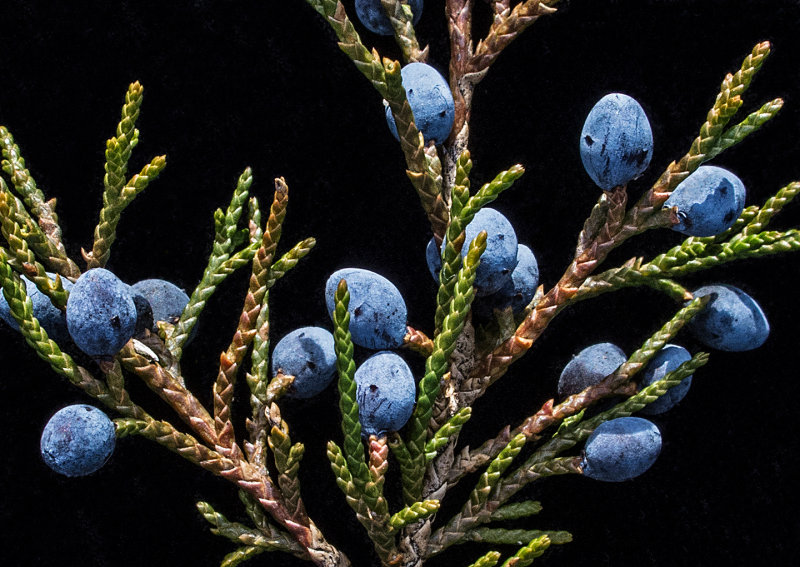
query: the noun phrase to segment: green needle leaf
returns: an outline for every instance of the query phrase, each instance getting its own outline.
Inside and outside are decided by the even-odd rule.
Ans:
[[[225,213],[220,209],[214,212],[215,235],[212,251],[206,268],[200,282],[192,293],[190,299],[173,330],[166,342],[168,348],[177,361],[181,359],[184,344],[188,338],[208,300],[226,277],[236,269],[247,264],[253,257],[261,243],[250,244],[245,250],[240,262],[233,264],[225,264],[236,257],[233,253],[233,241],[244,206],[248,203],[249,189],[253,180],[250,168],[246,168],[239,178],[230,203]]]
[[[465,407],[456,412],[440,429],[435,432],[433,437],[426,443],[425,448],[426,461],[432,461],[436,456],[437,452],[446,446],[450,441],[452,437],[458,435],[462,427],[470,419],[472,410],[470,407]]]
[[[361,438],[361,427],[359,419],[359,411],[357,399],[357,388],[354,377],[356,368],[353,358],[354,347],[349,329],[350,315],[348,311],[350,296],[345,280],[341,280],[338,285],[335,295],[335,307],[333,312],[334,332],[334,343],[337,360],[339,399],[339,406],[342,417],[341,427],[344,438],[344,453],[348,467],[359,490],[363,492],[370,479],[368,468],[365,461],[365,453]]]
[[[495,567],[499,561],[501,557],[501,553],[494,551],[490,551],[470,565],[469,567]]]

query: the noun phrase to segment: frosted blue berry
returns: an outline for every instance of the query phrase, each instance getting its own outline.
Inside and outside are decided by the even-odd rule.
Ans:
[[[713,297],[706,307],[689,322],[688,326],[695,338],[709,347],[720,350],[737,352],[751,350],[759,347],[767,340],[770,328],[766,317],[758,303],[750,296],[734,286],[723,284],[715,284],[702,287],[692,292],[695,298],[713,294]]]
[[[611,93],[600,99],[588,114],[580,136],[580,154],[585,170],[596,184],[604,190],[610,190],[617,186],[626,184],[641,174],[648,166],[652,157],[653,139],[651,128],[643,109],[635,99],[621,93]]]
[[[517,255],[517,266],[513,269],[510,280],[495,293],[480,303],[482,309],[504,309],[510,306],[513,313],[520,313],[532,300],[539,282],[539,270],[537,261],[531,249],[524,245],[519,245]]]
[[[335,293],[341,278],[346,280],[350,296],[349,306],[348,310],[351,316],[349,328],[354,344],[376,350],[402,346],[406,332],[407,310],[406,305],[399,291],[389,280],[374,272],[357,268],[346,268],[333,273],[327,281],[325,291],[326,306],[331,316],[335,306]]]
[[[410,106],[413,113],[415,125],[422,134],[426,142],[433,140],[437,144],[443,143],[448,136],[453,125],[455,114],[453,97],[447,82],[441,74],[434,68],[424,63],[415,62],[407,65],[401,69],[402,83]],[[387,104],[385,108],[387,122],[391,131],[395,138],[399,139],[395,122],[391,109]]]
[[[145,298],[149,303],[152,309],[153,322],[164,321],[173,325],[177,323],[185,307],[189,301],[189,297],[182,289],[168,281],[161,279],[148,279],[137,282],[131,286],[134,292]],[[154,325],[153,332],[158,329]]]
[[[111,272],[103,268],[95,268],[83,273],[76,282],[68,299],[66,312],[67,326],[71,337],[78,348],[90,356],[110,356],[119,351],[134,334],[137,317],[136,309],[130,286],[124,283]]]
[[[480,264],[477,271],[474,283],[477,297],[484,297],[497,292],[504,286],[512,282],[512,273],[517,265],[518,241],[513,227],[506,217],[494,209],[490,208],[482,208],[474,217],[465,230],[465,241],[461,251],[462,258],[467,255],[470,242],[482,231],[487,231],[487,239],[486,248],[480,259]],[[438,273],[441,268],[441,259],[435,242],[432,238],[428,245],[426,251],[426,258],[429,270],[437,283]]]
[[[666,374],[675,370],[683,363],[691,359],[691,354],[683,347],[671,344],[667,344],[657,353],[653,357],[642,371],[641,387],[643,388],[663,379]],[[642,409],[641,413],[648,415],[657,415],[668,411],[684,398],[691,386],[692,376],[688,376],[676,386],[671,388],[662,396]]]
[[[405,425],[413,411],[416,395],[416,386],[411,370],[402,358],[395,353],[384,351],[375,354],[369,358],[356,370],[355,377],[357,388],[357,399],[359,406],[359,416],[363,436],[375,435],[379,436],[387,432],[397,431]]]
[[[627,360],[625,353],[616,345],[609,343],[600,343],[588,347],[579,352],[564,368],[560,376],[558,384],[558,393],[560,397],[564,398],[582,391],[588,387],[597,384],[614,371]]]
[[[582,466],[584,475],[593,479],[608,482],[619,482],[631,479],[642,474],[654,464],[661,450],[661,435],[659,429],[650,421],[635,417],[622,417],[605,422],[598,426],[586,441]]]
[[[79,404],[65,407],[54,414],[44,428],[40,443],[41,454],[47,466],[57,473],[70,477],[84,476],[92,473],[101,468],[113,452],[116,440],[114,423],[102,411],[91,406]]]
[[[372,32],[381,35],[393,35],[394,31],[385,10],[382,5],[380,0],[356,0],[355,4],[356,14],[361,23]],[[417,23],[421,16],[423,8],[423,0],[409,0],[408,2],[413,14],[413,24]]]
[[[480,259],[480,263],[475,278],[476,296],[483,296],[490,295],[498,291],[511,280],[511,275],[517,264],[518,241],[513,227],[506,217],[496,210],[489,208],[482,208],[475,216],[465,229],[465,243],[462,249],[462,257],[466,256],[470,242],[477,237],[482,230],[487,232],[486,248]]]
[[[63,345],[70,338],[67,329],[65,314],[53,305],[48,296],[40,292],[34,283],[24,276],[22,278],[26,285],[26,293],[31,298],[33,315],[51,339]],[[0,318],[15,330],[19,331],[19,325],[12,315],[4,294],[0,288]],[[61,278],[63,288],[70,292],[74,284],[65,278]],[[47,272],[48,277],[53,281],[56,274]]]
[[[663,205],[668,208],[677,207],[678,224],[672,226],[673,230],[691,236],[714,236],[731,227],[743,211],[746,191],[743,183],[736,175],[725,169],[714,166],[701,166],[676,187]]]
[[[277,374],[279,369],[284,374],[294,376],[294,381],[288,393],[291,397],[300,398],[311,398],[324,390],[333,380],[336,370],[336,356],[334,346],[334,338],[330,332],[320,327],[302,327],[289,333],[280,340],[273,351],[271,366],[273,376]]]

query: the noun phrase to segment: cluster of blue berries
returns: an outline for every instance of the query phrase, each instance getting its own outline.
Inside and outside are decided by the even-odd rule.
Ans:
[[[412,372],[403,358],[387,349],[396,349],[403,345],[406,332],[407,309],[401,293],[389,280],[369,270],[354,268],[346,268],[335,272],[328,278],[325,288],[325,299],[328,312],[332,314],[335,308],[335,293],[340,280],[346,280],[350,296],[349,308],[350,320],[349,330],[354,344],[368,349],[379,350],[360,365],[355,374],[361,426],[364,436],[379,435],[402,428],[411,416],[416,398],[416,386]],[[309,398],[323,391],[332,381],[336,372],[336,359],[333,336],[328,330],[318,327],[304,327],[290,332],[278,342],[272,355],[271,367],[273,375],[280,373],[295,376],[288,395],[297,398]]]
[[[94,357],[109,357],[117,353],[132,337],[146,331],[157,332],[157,322],[162,321],[172,324],[176,323],[189,300],[185,292],[168,281],[156,279],[143,280],[131,286],[126,284],[110,271],[103,268],[94,268],[82,274],[75,283],[67,302],[66,323],[70,336],[77,347],[85,353]]]
[[[653,464],[660,450],[661,440],[659,429],[652,423],[642,418],[618,418],[602,424],[586,442],[583,465],[585,476],[604,481],[624,481],[643,473]],[[708,304],[689,324],[689,329],[699,341],[710,347],[730,351],[742,351],[757,348],[766,340],[770,328],[761,309],[753,299],[737,288],[721,284],[700,288],[693,293],[697,298],[714,293],[714,297]],[[597,384],[623,364],[627,358],[623,350],[611,343],[600,343],[588,347],[577,354],[564,368],[559,378],[558,389],[559,396],[567,397]],[[692,357],[684,347],[667,343],[647,364],[642,371],[640,387],[644,388],[660,380]],[[685,397],[691,385],[692,376],[688,376],[658,399],[641,410],[645,415],[659,415],[671,409]]]
[[[649,121],[642,107],[635,99],[620,93],[611,93],[600,99],[590,111],[583,126],[580,139],[580,154],[585,170],[599,187],[607,191],[626,184],[643,173],[650,163],[653,150],[653,137]],[[690,236],[714,236],[730,228],[743,211],[746,192],[743,182],[732,172],[718,166],[701,166],[674,189],[664,206],[668,208],[674,208],[679,222],[672,229]]]
[[[60,310],[28,279],[24,278],[33,309],[33,314],[50,337],[63,345],[70,341],[84,353],[98,359],[104,359],[114,355],[133,337],[157,331],[157,321],[175,324],[189,300],[185,292],[170,282],[158,279],[148,279],[129,286],[106,268],[94,268],[83,273],[74,284],[63,278],[63,286],[69,293],[65,312]],[[41,439],[41,454],[46,464],[55,471],[66,476],[81,476],[89,474],[100,468],[113,451],[115,439],[115,426],[101,410],[85,405],[66,406],[52,416],[44,430]],[[13,318],[4,295],[0,293],[0,318],[15,330],[19,330],[18,323]],[[47,274],[53,280],[56,274]]]
[[[652,157],[653,139],[649,122],[640,104],[627,95],[612,93],[599,100],[587,116],[580,138],[580,153],[584,168],[598,186],[607,191],[626,184],[643,173]],[[717,166],[701,166],[674,189],[664,206],[674,210],[678,221],[672,229],[690,236],[714,236],[730,228],[743,211],[746,194],[744,184],[735,174]],[[611,420],[600,425],[586,442],[582,466],[586,476],[603,481],[622,481],[638,476],[653,464],[661,448],[661,437],[657,427],[645,419],[629,417]],[[694,290],[693,297],[713,296],[706,307],[690,321],[688,328],[697,340],[709,347],[726,351],[747,351],[761,346],[769,335],[769,325],[761,308],[754,299],[738,288],[723,284],[713,284]],[[598,383],[626,361],[625,353],[612,343],[600,343],[584,349],[565,366],[558,383],[559,396],[567,397]],[[692,358],[687,350],[677,345],[665,345],[643,369],[640,387],[647,387]],[[641,411],[645,414],[656,415],[668,411],[685,396],[691,384],[691,375]]]
[[[534,254],[529,247],[518,243],[517,237],[513,227],[506,217],[496,210],[489,208],[482,208],[465,228],[465,244],[462,248],[462,256],[466,256],[469,244],[482,230],[487,232],[487,244],[477,271],[474,283],[477,298],[473,304],[474,313],[485,318],[494,309],[502,309],[510,307],[515,314],[525,309],[533,298],[539,282],[539,267]],[[442,261],[438,246],[433,238],[428,243],[426,251],[427,264],[433,278],[438,284]]]

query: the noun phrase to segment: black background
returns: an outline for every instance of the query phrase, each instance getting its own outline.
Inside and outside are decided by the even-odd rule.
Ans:
[[[80,246],[89,247],[101,200],[104,141],[113,134],[127,83],[140,79],[146,90],[132,172],[156,154],[167,154],[168,169],[125,211],[109,266],[126,282],[161,276],[191,290],[202,272],[212,242],[212,210],[227,203],[239,172],[251,165],[256,176],[252,192],[267,204],[274,176],[285,176],[292,190],[281,250],[306,236],[316,236],[318,247],[272,293],[273,338],[301,325],[329,325],[321,293],[328,273],[344,266],[368,267],[395,281],[407,300],[411,324],[430,331],[434,288],[423,259],[430,231],[405,175],[403,157],[385,125],[380,98],[335,45],[332,32],[305,2],[147,1],[72,5],[6,0],[0,4],[0,121],[13,132],[40,187],[56,198],[68,250],[78,258]],[[544,285],[552,285],[569,261],[575,237],[598,192],[581,168],[576,143],[585,114],[607,92],[624,92],[638,99],[651,119],[656,152],[649,171],[629,189],[637,195],[689,147],[726,71],[733,71],[758,40],[771,40],[775,51],[746,97],[746,112],[779,95],[787,104],[776,121],[714,162],[734,170],[748,187],[748,204],[756,204],[800,174],[797,127],[800,122],[800,7],[795,1],[572,1],[556,15],[538,22],[504,52],[476,92],[472,124],[473,186],[515,163],[525,164],[528,173],[496,203],[538,256]],[[665,437],[662,455],[648,474],[624,484],[605,484],[563,476],[528,488],[525,495],[542,501],[545,512],[525,525],[572,531],[575,542],[547,553],[541,565],[757,565],[793,561],[800,525],[797,518],[797,279],[799,258],[788,255],[728,266],[687,279],[687,286],[718,280],[736,285],[756,296],[770,319],[773,334],[759,351],[713,354],[680,407],[655,419]],[[234,544],[212,535],[193,503],[207,499],[232,519],[245,520],[233,487],[142,438],[121,439],[109,464],[89,478],[67,479],[49,471],[39,457],[39,434],[50,415],[64,405],[90,400],[47,368],[13,331],[2,327],[0,357],[0,556],[11,565],[215,566]],[[649,290],[626,290],[564,311],[526,357],[476,405],[476,415],[462,437],[473,444],[531,413],[554,392],[558,374],[573,352],[595,342],[612,341],[630,353],[677,308],[669,299]],[[363,533],[334,484],[323,452],[326,439],[339,439],[335,392],[331,389],[316,400],[283,404],[295,438],[308,445],[301,477],[310,514],[359,567],[374,564]],[[218,355],[231,339],[246,282],[244,272],[224,284],[209,303],[197,338],[185,353],[187,383],[208,403]],[[417,34],[431,45],[431,63],[444,70],[448,57],[442,3],[428,0]],[[650,256],[679,241],[679,235],[661,230],[628,243],[609,260],[618,263],[635,254]],[[468,544],[429,564],[466,565],[487,549]],[[174,417],[132,380],[132,392],[157,416]],[[295,558],[276,554],[259,556],[252,565],[301,565]],[[399,57],[392,41],[359,31],[385,55]],[[775,222],[782,228],[797,224],[800,212],[795,203]],[[479,1],[477,30],[489,20],[486,6]],[[677,341],[696,352],[703,347],[684,334]],[[466,495],[461,489],[446,509],[452,511]]]

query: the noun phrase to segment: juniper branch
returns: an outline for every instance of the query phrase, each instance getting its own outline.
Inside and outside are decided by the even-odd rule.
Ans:
[[[410,421],[410,430],[406,441],[411,458],[416,462],[416,469],[413,481],[413,490],[414,500],[418,500],[422,489],[422,482],[425,465],[425,439],[429,421],[432,415],[433,405],[441,390],[440,380],[447,370],[449,358],[456,346],[456,340],[461,333],[475,293],[473,286],[475,275],[480,262],[480,256],[486,248],[486,232],[482,231],[470,244],[469,250],[459,271],[448,315],[444,319],[441,331],[434,337],[434,351],[426,360],[425,373],[419,384],[417,402]]]
[[[214,212],[215,236],[212,251],[200,282],[192,293],[189,300],[172,332],[167,338],[166,345],[177,361],[181,358],[184,346],[208,300],[222,282],[231,272],[222,269],[223,265],[232,257],[234,245],[234,236],[244,206],[248,199],[252,176],[251,171],[248,167],[239,178],[230,203],[225,213],[220,208]]]
[[[421,51],[412,22],[415,15],[413,14],[410,5],[400,0],[380,0],[385,12],[394,31],[395,40],[402,51],[405,61],[409,62],[420,61],[424,62],[427,55],[427,48]]]
[[[3,157],[2,164],[3,171],[8,174],[16,191],[22,198],[26,206],[39,221],[30,223],[36,227],[36,244],[31,243],[35,252],[47,264],[66,277],[77,278],[80,274],[80,269],[68,256],[61,239],[62,235],[55,210],[55,200],[48,201],[43,193],[37,186],[26,165],[19,148],[11,134],[5,126],[0,126],[0,148]]]

